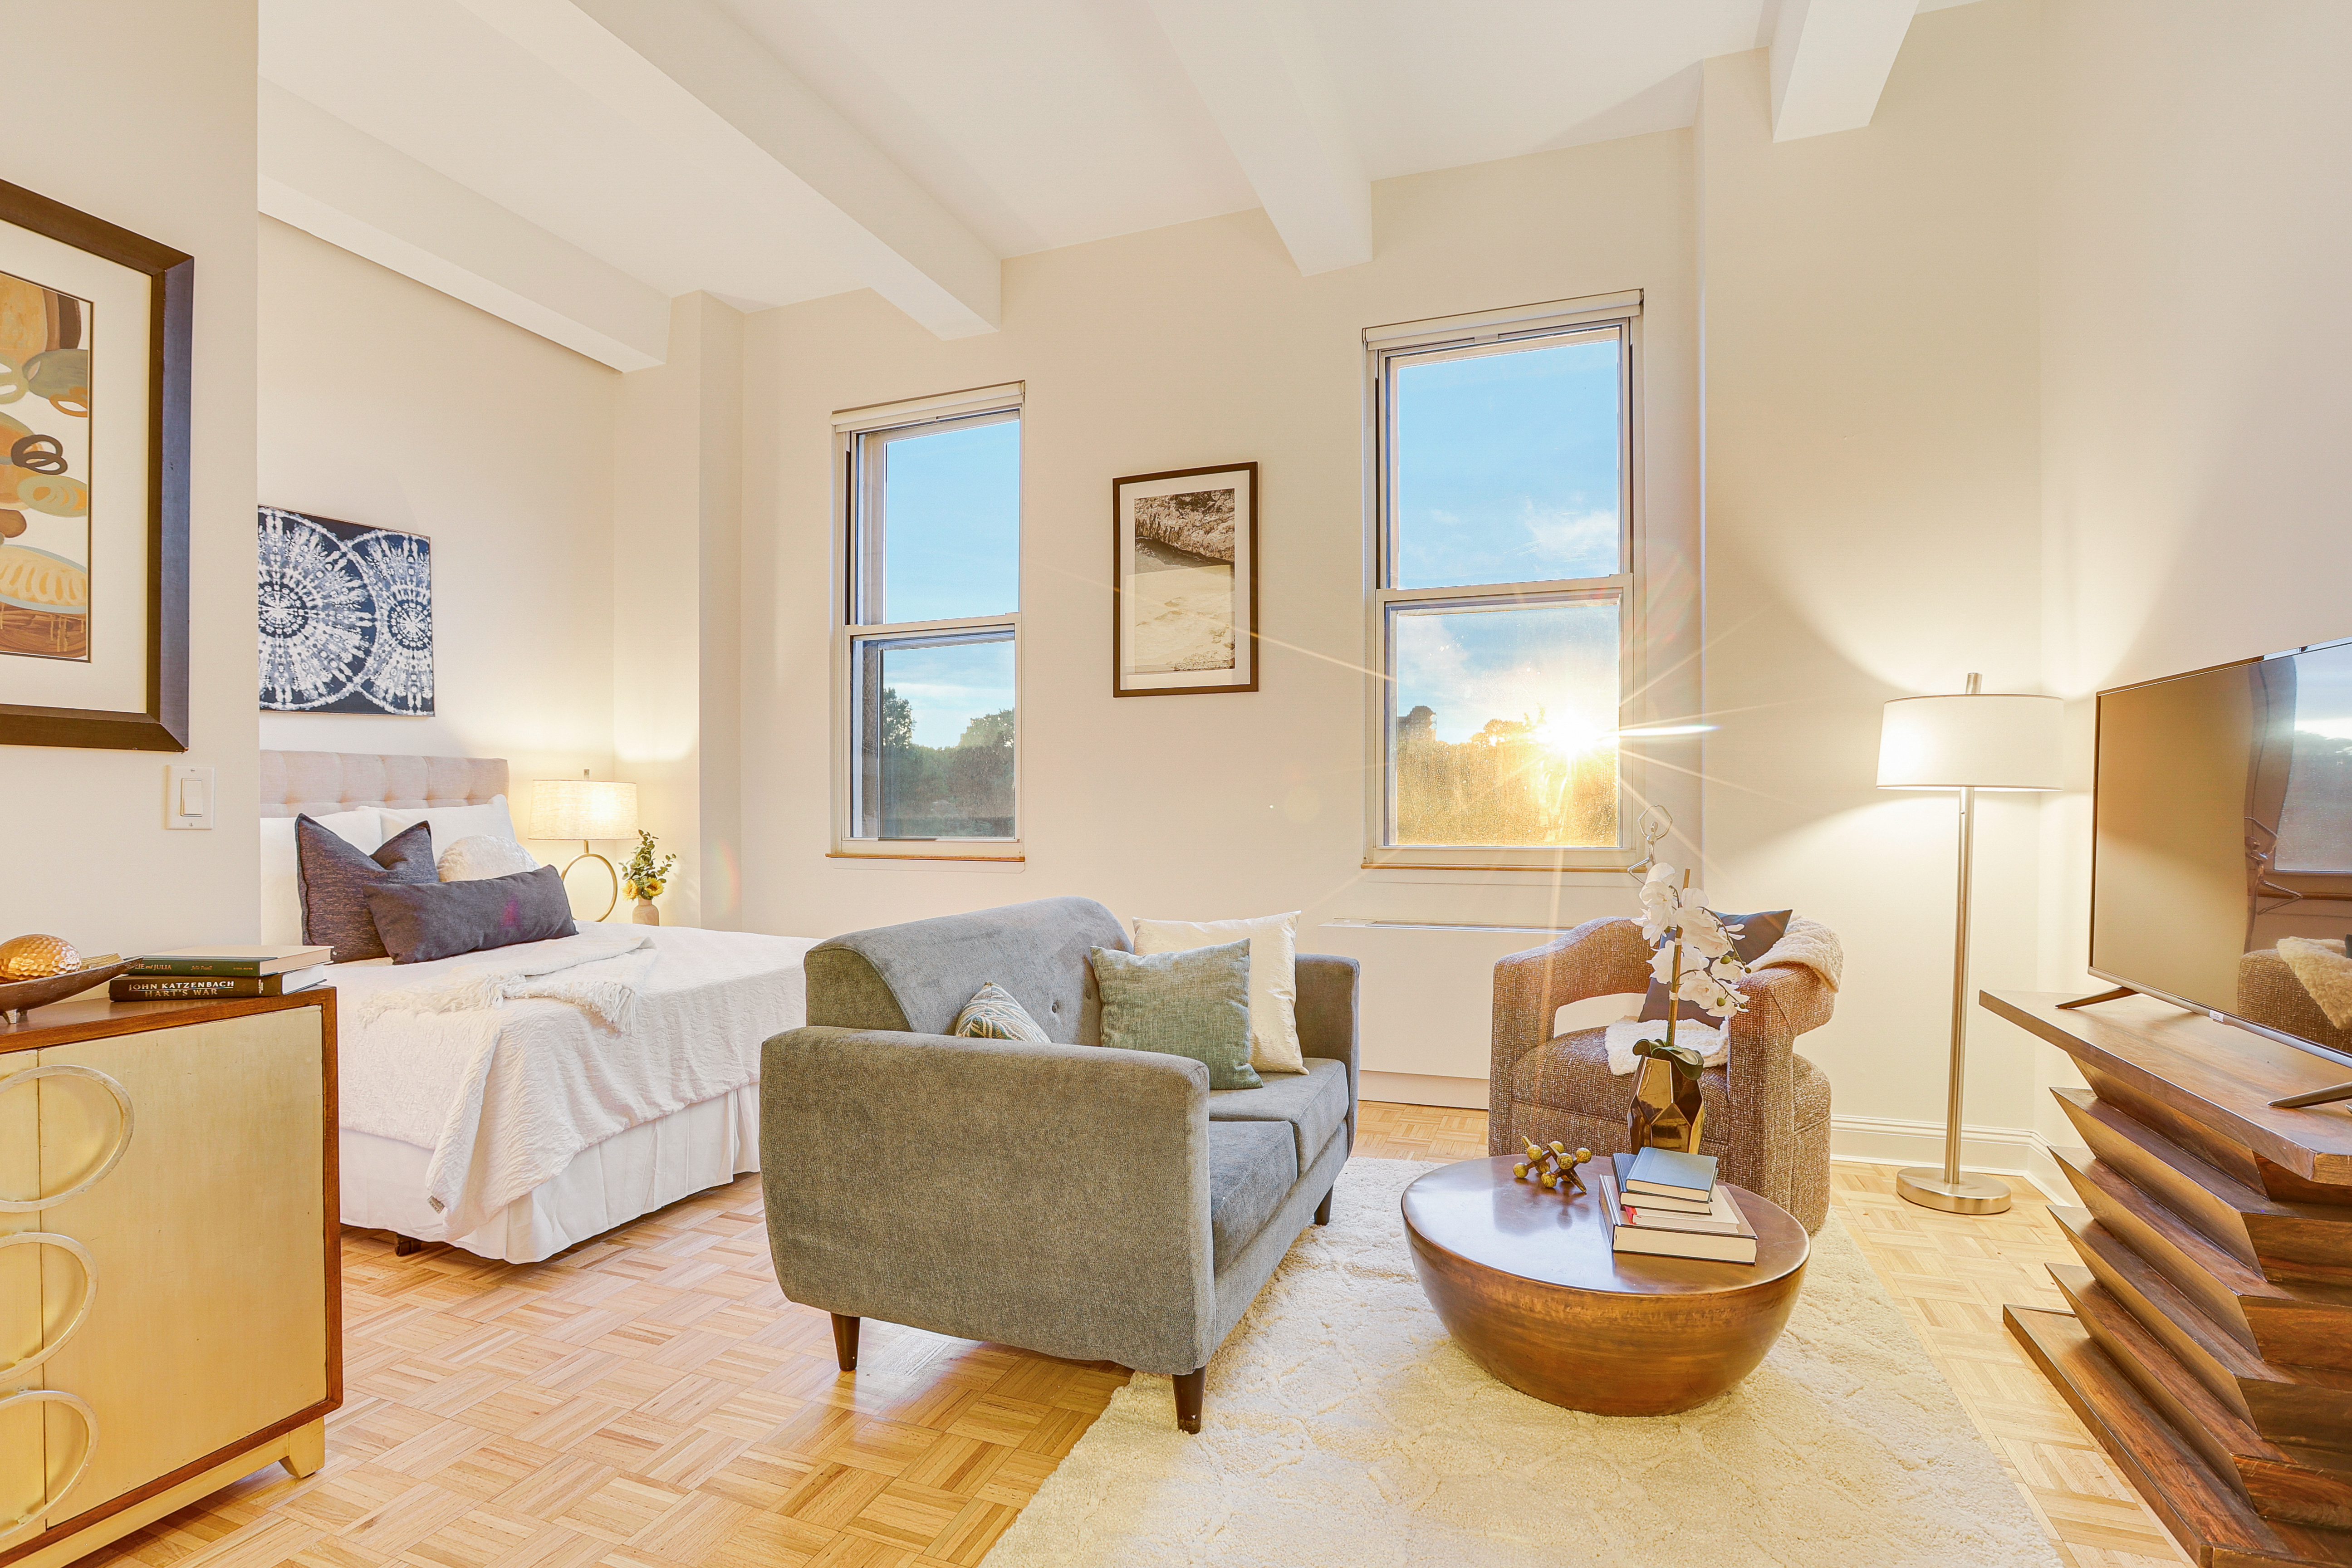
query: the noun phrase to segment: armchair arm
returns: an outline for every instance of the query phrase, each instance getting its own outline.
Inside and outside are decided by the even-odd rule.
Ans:
[[[1730,1019],[1727,1071],[1735,1120],[1745,1131],[1727,1178],[1760,1194],[1789,1192],[1794,1171],[1794,1071],[1791,1058],[1795,1038],[1830,1020],[1835,995],[1817,973],[1802,967],[1775,967],[1753,972],[1737,984],[1748,998],[1748,1008]]]
[[[1207,1068],[1193,1059],[1149,1052],[806,1026],[771,1037],[763,1050],[761,1144],[768,1224],[778,1282],[793,1300],[846,1316],[873,1317],[965,1338],[1011,1342],[1069,1360],[1111,1360],[1142,1371],[1191,1372],[1208,1362],[1214,1310],[1207,1144]]]
[[[1612,917],[1585,922],[1543,946],[1503,957],[1495,966],[1490,1066],[1490,1151],[1510,1152],[1512,1073],[1524,1055],[1552,1038],[1552,1022],[1559,1006],[1591,997],[1646,989],[1651,953],[1635,921]]]

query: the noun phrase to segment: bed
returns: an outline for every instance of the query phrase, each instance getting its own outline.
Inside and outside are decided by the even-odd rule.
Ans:
[[[327,981],[338,989],[342,1222],[516,1263],[535,1261],[758,1166],[758,1066],[761,1041],[806,1019],[800,957],[814,941],[750,933],[581,921],[582,933],[651,941],[650,952],[632,956],[634,1000],[625,1027],[614,1028],[570,1003],[530,996],[496,1007],[424,1013],[371,1005],[380,994],[434,987],[488,953],[398,966],[384,959],[330,965]],[[509,772],[503,760],[267,751],[262,755],[264,940],[284,941],[292,816],[337,817],[371,811],[430,816],[438,823],[503,820]],[[555,944],[523,944],[496,951],[502,959]]]

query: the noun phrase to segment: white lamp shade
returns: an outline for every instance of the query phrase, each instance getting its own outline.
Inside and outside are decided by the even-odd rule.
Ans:
[[[636,784],[631,783],[583,779],[543,780],[534,781],[530,837],[539,839],[583,840],[632,838],[638,831]]]
[[[1885,704],[1877,784],[1881,788],[1922,789],[2055,790],[2063,787],[2063,703],[2057,697],[1987,693],[1930,696],[1896,700]]]

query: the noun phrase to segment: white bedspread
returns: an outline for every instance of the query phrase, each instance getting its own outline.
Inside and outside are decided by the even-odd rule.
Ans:
[[[619,1132],[758,1081],[761,1042],[806,1020],[802,957],[815,940],[694,929],[583,924],[582,931],[653,932],[654,962],[635,983],[637,997],[626,1029],[615,1030],[570,1003],[536,997],[509,1000],[499,1007],[429,1013],[394,1011],[361,1024],[368,997],[378,991],[444,984],[456,970],[485,962],[480,953],[407,966],[375,961],[333,966],[328,979],[338,990],[341,1125],[431,1151],[425,1195],[452,1236],[464,1235],[562,1171],[582,1151]]]

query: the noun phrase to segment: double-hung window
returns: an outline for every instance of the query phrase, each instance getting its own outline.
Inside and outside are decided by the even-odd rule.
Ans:
[[[1592,870],[1624,867],[1652,770],[1623,743],[1641,685],[1643,622],[1638,450],[1639,295],[1368,331],[1371,419],[1370,652],[1371,669],[1368,866]]]
[[[1019,859],[1020,387],[1016,384],[843,414],[835,418],[843,547],[837,638],[835,854],[983,859]]]

